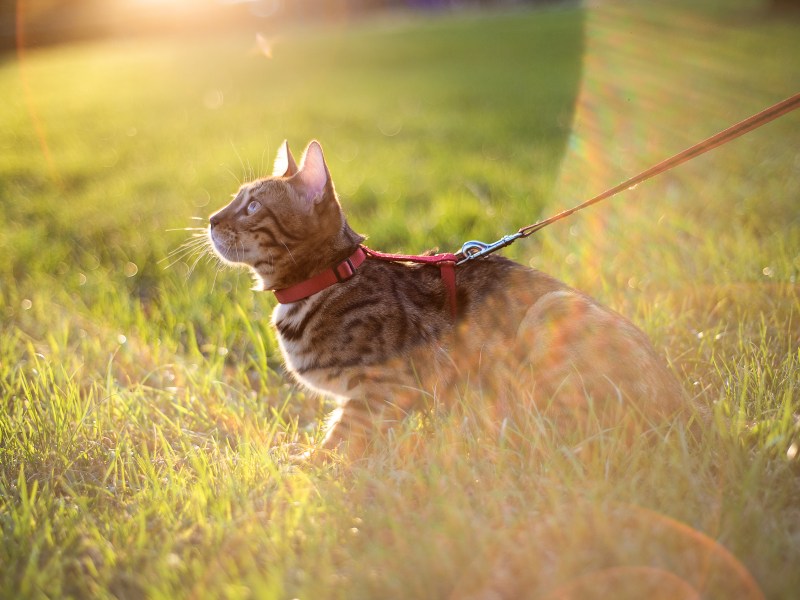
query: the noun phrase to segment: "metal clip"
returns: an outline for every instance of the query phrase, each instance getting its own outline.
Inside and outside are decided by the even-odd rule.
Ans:
[[[468,261],[483,257],[511,244],[511,243],[524,235],[518,232],[517,233],[505,236],[496,242],[489,244],[476,240],[472,240],[464,243],[459,253],[462,257],[456,262],[456,266],[462,264]]]

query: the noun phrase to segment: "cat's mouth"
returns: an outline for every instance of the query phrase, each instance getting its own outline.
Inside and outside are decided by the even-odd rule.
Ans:
[[[219,227],[209,229],[209,236],[215,253],[226,262],[232,264],[240,264],[245,263],[245,250],[244,245],[240,243],[236,236],[229,232],[221,231]]]
[[[243,243],[235,232],[226,231],[214,226],[209,231],[209,238],[215,254],[225,263],[232,266],[239,266],[243,265],[249,267],[252,271],[256,281],[256,285],[253,289],[259,290],[274,289],[272,278],[275,269],[271,256],[269,260],[253,258],[247,248],[247,244]]]

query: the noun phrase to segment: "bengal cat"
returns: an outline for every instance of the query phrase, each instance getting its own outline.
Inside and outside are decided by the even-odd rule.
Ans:
[[[385,429],[415,409],[434,403],[446,406],[454,402],[464,382],[504,409],[545,411],[564,427],[601,415],[601,422],[612,424],[626,415],[663,416],[676,412],[686,401],[681,387],[642,332],[622,316],[546,274],[494,255],[456,266],[454,287],[448,283],[441,265],[380,260],[361,250],[364,237],[351,229],[343,213],[319,143],[311,141],[298,167],[285,141],[279,152],[273,176],[244,184],[228,205],[210,217],[209,233],[215,250],[225,261],[250,266],[263,290],[275,290],[279,300],[272,319],[288,370],[307,387],[337,400],[321,448],[361,456],[374,434]]]

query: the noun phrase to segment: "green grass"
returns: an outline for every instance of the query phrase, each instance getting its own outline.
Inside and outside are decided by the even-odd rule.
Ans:
[[[483,422],[480,393],[465,396],[461,414],[420,416],[399,430],[376,455],[360,464],[290,465],[292,447],[312,440],[327,404],[286,381],[268,320],[274,299],[251,291],[248,276],[201,261],[189,276],[190,258],[167,269],[160,261],[188,236],[170,229],[199,226],[250,174],[264,174],[284,136],[299,150],[310,137],[320,138],[351,222],[378,249],[416,251],[433,246],[452,249],[468,238],[492,239],[582,199],[798,90],[799,23],[771,18],[745,1],[732,3],[607,3],[591,8],[368,22],[345,28],[299,29],[279,36],[272,60],[250,53],[250,36],[103,42],[28,52],[22,65],[9,56],[0,67],[0,204],[4,224],[0,232],[0,595],[9,598],[259,598],[678,597],[691,586],[709,598],[792,598],[800,585],[800,355],[798,114],[784,119],[509,249],[507,254],[558,276],[633,318],[664,352],[690,393],[713,410],[714,419],[693,435],[676,423],[628,446],[614,431],[589,441],[580,431],[560,435],[538,414],[498,435]],[[51,161],[45,160],[31,114],[45,133]]]

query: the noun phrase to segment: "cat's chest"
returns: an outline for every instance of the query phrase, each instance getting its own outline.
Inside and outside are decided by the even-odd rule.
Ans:
[[[318,391],[336,395],[342,395],[340,377],[332,377],[330,371],[338,361],[330,360],[332,340],[314,334],[313,320],[317,317],[318,307],[314,301],[300,304],[279,304],[274,311],[272,321],[277,334],[277,338],[287,369],[303,384]]]
[[[315,310],[315,302],[306,302],[300,305],[294,304],[278,304],[273,313],[272,322],[277,334],[277,338],[288,367],[293,371],[297,371],[303,368],[311,359],[309,349],[309,338],[307,330],[309,321],[313,318]]]

